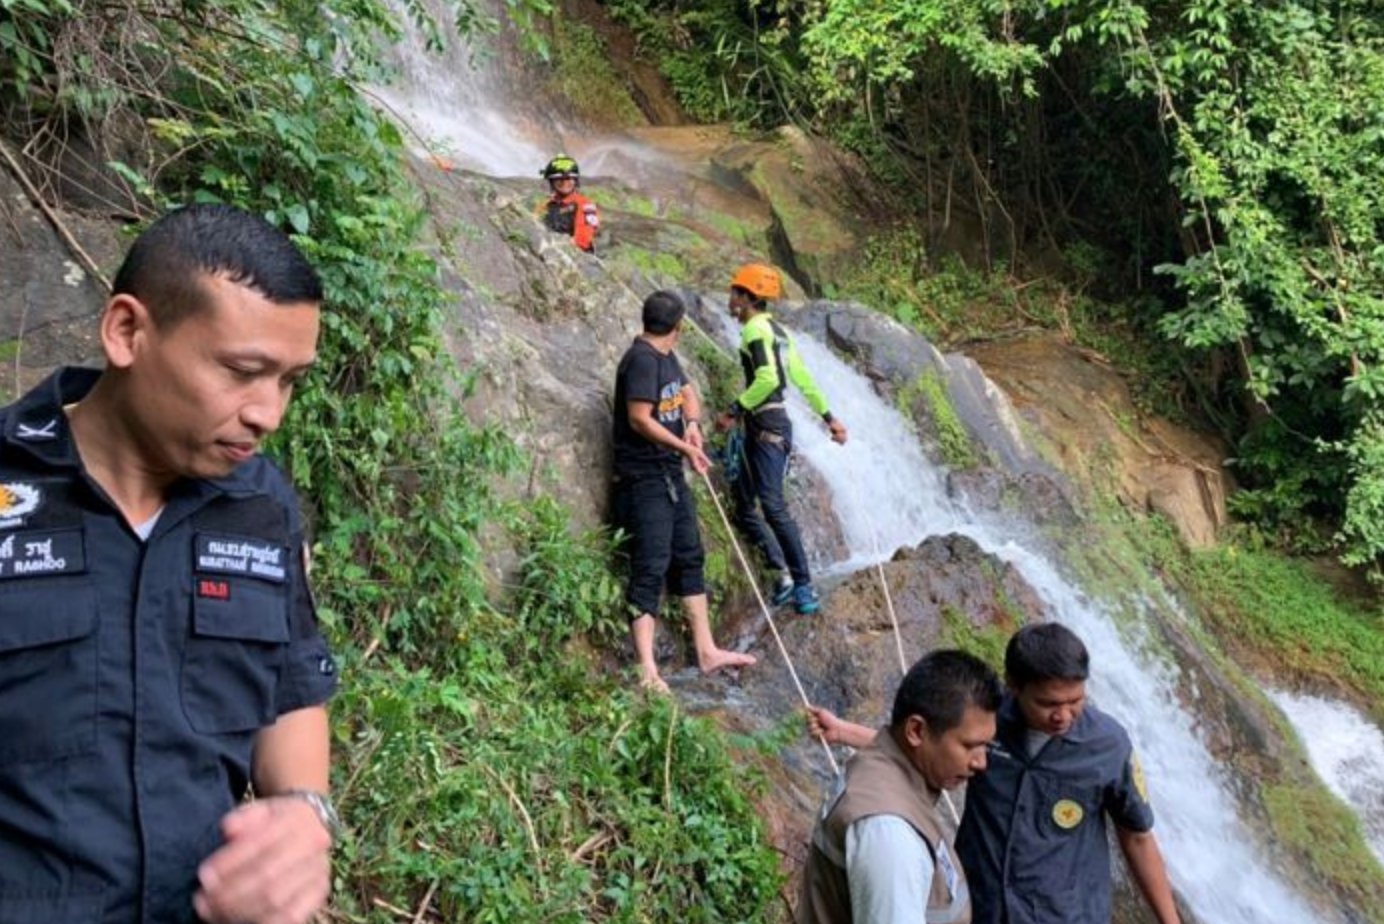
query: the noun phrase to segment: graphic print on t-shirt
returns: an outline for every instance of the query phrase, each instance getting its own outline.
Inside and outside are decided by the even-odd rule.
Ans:
[[[684,403],[684,398],[681,381],[673,381],[663,385],[657,405],[657,418],[660,423],[666,425],[678,422],[682,419],[682,410]]]

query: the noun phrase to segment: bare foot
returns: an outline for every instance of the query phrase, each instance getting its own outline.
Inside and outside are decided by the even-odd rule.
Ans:
[[[656,671],[652,672],[646,671],[641,669],[639,684],[641,688],[652,693],[660,695],[666,695],[670,693],[670,689],[667,684]]]
[[[749,666],[755,664],[757,659],[751,655],[718,648],[699,656],[699,666],[703,674],[710,674],[722,669]]]

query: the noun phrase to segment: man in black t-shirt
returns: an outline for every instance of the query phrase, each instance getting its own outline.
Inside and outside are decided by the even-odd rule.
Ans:
[[[710,467],[702,446],[699,397],[684,375],[674,351],[686,308],[676,294],[659,290],[645,300],[642,311],[643,332],[624,354],[617,371],[614,411],[614,522],[627,533],[631,569],[627,597],[632,612],[631,636],[639,664],[641,685],[663,693],[669,689],[658,673],[653,650],[654,628],[664,586],[679,597],[692,629],[699,667],[705,673],[756,662],[752,656],[719,648],[711,635],[703,571],[704,557],[693,499],[683,477],[684,456],[701,475]]]

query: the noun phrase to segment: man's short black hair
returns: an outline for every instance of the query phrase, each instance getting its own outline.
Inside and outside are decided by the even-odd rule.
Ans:
[[[936,737],[959,726],[968,706],[974,706],[986,712],[994,713],[999,709],[1003,691],[997,674],[980,659],[964,651],[947,649],[933,651],[916,662],[906,674],[895,697],[891,722],[893,728],[900,729],[911,714],[924,718],[931,735]]]
[[[1006,680],[1014,689],[1022,689],[1031,684],[1054,680],[1086,680],[1089,675],[1089,653],[1081,639],[1069,629],[1055,622],[1043,622],[1023,627],[1012,636],[1007,646],[1005,657]]]
[[[642,323],[644,332],[656,336],[668,334],[674,330],[686,313],[686,307],[683,301],[676,293],[666,290],[660,290],[654,292],[645,299],[642,309]]]
[[[205,204],[182,207],[159,218],[136,239],[114,279],[113,294],[128,294],[144,303],[156,324],[167,327],[205,307],[207,299],[201,276],[219,276],[248,287],[275,304],[320,303],[323,299],[322,283],[310,263],[284,233],[260,217],[226,204]]]

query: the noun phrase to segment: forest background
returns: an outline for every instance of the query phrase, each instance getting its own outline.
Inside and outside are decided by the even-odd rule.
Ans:
[[[774,741],[733,739],[667,701],[646,702],[596,674],[587,646],[612,647],[624,629],[605,533],[572,536],[555,501],[512,501],[491,488],[523,464],[509,438],[454,412],[473,370],[454,370],[441,342],[445,298],[432,260],[415,245],[426,217],[402,165],[403,138],[361,90],[389,79],[379,47],[411,19],[436,42],[494,31],[489,12],[460,2],[443,22],[415,0],[396,7],[378,2],[0,0],[0,122],[8,142],[32,152],[102,137],[131,196],[115,213],[138,223],[170,203],[220,199],[258,211],[287,228],[322,269],[330,294],[321,361],[275,448],[314,506],[321,613],[351,679],[336,707],[337,791],[355,832],[339,855],[336,918],[392,921],[427,906],[448,921],[771,921],[780,910],[778,862],[755,815],[743,756],[773,749]],[[1217,429],[1234,447],[1236,557],[1179,558],[1180,572],[1246,624],[1273,636],[1289,627],[1304,649],[1365,648],[1360,620],[1333,612],[1291,556],[1329,556],[1378,576],[1384,545],[1384,27],[1374,1],[1177,3],[957,0],[614,2],[605,5],[671,83],[688,117],[764,129],[792,122],[856,152],[903,206],[881,215],[858,274],[830,294],[860,297],[948,345],[984,337],[1016,322],[1050,325],[1122,358],[1151,410]],[[546,3],[516,0],[507,9],[554,65],[594,65],[579,24]],[[513,582],[498,588],[482,572],[482,537],[498,525],[521,552]],[[948,254],[938,218],[959,201],[980,221],[966,261]],[[1379,702],[1379,667],[1357,680]]]

